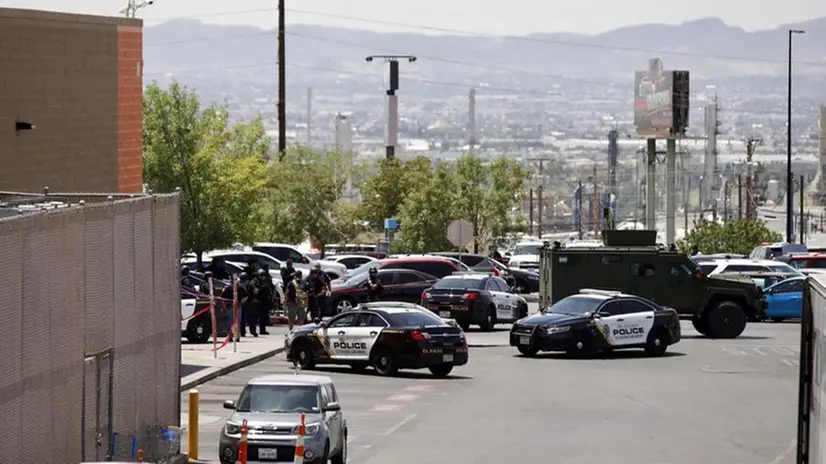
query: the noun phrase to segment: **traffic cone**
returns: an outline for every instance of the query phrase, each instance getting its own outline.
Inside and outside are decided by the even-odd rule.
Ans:
[[[247,420],[243,419],[241,427],[241,435],[239,443],[238,456],[238,462],[241,464],[247,464],[248,458],[248,448],[247,439],[248,429]]]
[[[305,424],[305,414],[301,413],[297,439],[295,450],[294,460],[293,464],[303,464],[304,455],[305,451],[304,446]]]
[[[139,449],[137,452],[137,457],[138,463],[144,463],[144,453],[142,449]]]

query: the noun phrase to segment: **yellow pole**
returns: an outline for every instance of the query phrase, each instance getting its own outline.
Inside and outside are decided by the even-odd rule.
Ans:
[[[197,389],[190,389],[189,394],[188,423],[188,455],[191,460],[198,460],[198,442],[199,406],[199,393]]]

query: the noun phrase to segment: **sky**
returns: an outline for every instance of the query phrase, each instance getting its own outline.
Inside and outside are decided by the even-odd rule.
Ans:
[[[728,25],[741,27],[749,31],[775,28],[780,25],[826,16],[826,0],[695,0],[671,4],[660,0],[511,0],[505,2],[499,0],[286,0],[287,23],[315,24],[381,31],[408,31],[429,32],[399,25],[425,26],[487,34],[518,35],[546,32],[571,32],[595,34],[625,26],[649,23],[677,24],[690,20],[713,16],[721,18]],[[227,24],[248,24],[272,29],[277,23],[277,0],[155,0],[154,4],[143,9],[138,14],[147,24],[178,17],[196,18],[205,22]],[[3,0],[2,7],[37,9],[114,16],[126,5],[127,0]],[[354,19],[341,19],[343,15]]]

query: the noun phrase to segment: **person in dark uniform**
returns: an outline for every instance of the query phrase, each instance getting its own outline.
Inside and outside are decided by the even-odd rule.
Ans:
[[[237,290],[237,295],[239,306],[239,314],[238,329],[239,337],[234,341],[239,341],[240,336],[245,336],[246,332],[246,329],[244,325],[243,308],[247,304],[248,300],[247,287],[249,282],[248,276],[244,273],[239,274],[239,280]],[[233,297],[232,291],[233,293],[232,285],[228,286],[230,290],[230,298]],[[232,321],[229,326],[232,326]]]
[[[245,290],[245,297],[242,301],[242,305],[241,336],[246,336],[247,327],[253,337],[257,337],[257,322],[258,308],[256,304],[260,291],[256,284],[256,279],[250,279],[245,272],[241,274],[241,282],[244,286]]]
[[[316,264],[308,277],[310,285],[310,295],[309,308],[312,320],[320,320],[324,315],[328,299],[330,292],[328,276],[322,271],[319,263]]]
[[[378,278],[377,270],[375,267],[369,269],[368,273],[368,277],[364,284],[364,286],[367,291],[368,297],[368,301],[371,302],[379,301],[382,295],[383,291],[383,287]]]
[[[180,287],[185,291],[194,293],[196,291],[195,284],[193,280],[190,275],[190,266],[182,266],[180,270],[181,272]]]
[[[263,335],[269,335],[266,329],[267,323],[269,319],[269,310],[272,304],[272,283],[268,273],[263,269],[256,270],[255,285],[258,291],[257,298],[253,298],[256,304],[258,327],[259,327],[258,334]]]
[[[271,275],[269,265],[266,264],[262,264],[262,268],[265,276],[265,282],[269,289],[270,298],[266,301],[266,312],[263,319],[264,323],[264,327],[272,325],[270,315],[273,314],[277,306],[279,295],[275,284]]]
[[[285,262],[286,266],[280,269],[282,279],[282,283],[285,289],[291,281],[295,278],[296,274],[296,269],[295,271],[293,260],[289,259]]]
[[[244,270],[250,277],[252,280],[256,276],[259,268],[258,263],[254,258],[250,258],[246,263]]]
[[[491,253],[490,258],[495,260],[501,262],[502,258],[501,254],[499,253],[498,249],[494,248]]]
[[[226,270],[225,265],[226,263],[224,257],[217,256],[212,259],[209,266],[207,267],[206,272],[211,272],[214,279],[224,280],[228,280],[230,277]]]

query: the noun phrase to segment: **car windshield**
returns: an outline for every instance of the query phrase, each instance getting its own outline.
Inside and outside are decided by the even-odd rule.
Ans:
[[[542,244],[520,244],[515,247],[511,255],[538,255]]]
[[[319,387],[312,385],[279,385],[255,384],[246,386],[242,392],[236,407],[237,412],[298,413],[302,412],[307,413],[320,411],[319,402]]]
[[[435,289],[479,289],[483,288],[484,279],[475,278],[446,278],[435,283],[433,287]]]
[[[604,300],[603,297],[580,295],[576,295],[567,297],[552,305],[548,313],[562,314],[578,316],[589,316],[595,312]]]

